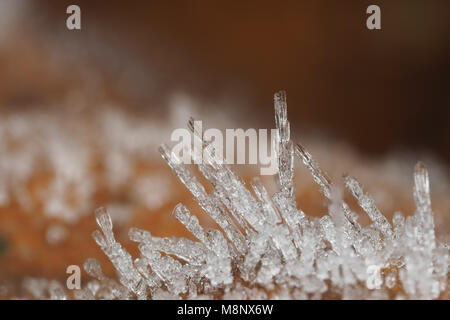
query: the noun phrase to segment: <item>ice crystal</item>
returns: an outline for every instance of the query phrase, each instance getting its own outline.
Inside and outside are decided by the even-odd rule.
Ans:
[[[416,205],[416,213],[406,218],[397,211],[391,224],[377,207],[373,198],[366,193],[355,178],[344,176],[345,185],[372,222],[368,227],[358,223],[358,216],[343,199],[343,191],[331,181],[303,146],[293,142],[290,136],[290,125],[287,119],[287,105],[285,92],[275,93],[275,121],[277,130],[278,190],[271,196],[257,177],[251,181],[251,189],[236,175],[228,164],[216,160],[214,146],[203,139],[203,133],[195,127],[194,120],[190,119],[188,125],[194,137],[204,148],[203,161],[199,161],[199,155],[193,151],[190,156],[201,174],[214,188],[208,193],[189,165],[185,165],[167,145],[160,146],[160,152],[175,174],[191,193],[198,204],[218,225],[219,229],[206,230],[182,203],[176,206],[172,214],[197,240],[182,238],[159,238],[146,231],[134,228],[129,231],[130,239],[138,243],[140,256],[135,259],[115,240],[110,215],[103,209],[97,210],[96,219],[101,231],[95,231],[92,236],[116,268],[118,281],[106,278],[96,260],[88,259],[83,267],[94,279],[76,294],[76,298],[136,299],[210,299],[214,298],[237,299],[312,299],[340,297],[346,299],[373,298],[408,298],[431,299],[442,297],[448,291],[449,247],[436,239],[430,193],[428,171],[422,163],[418,163],[414,172],[414,197]],[[294,162],[295,156],[307,167],[328,202],[328,213],[320,218],[308,216],[298,207],[294,183]],[[65,294],[54,284],[38,284],[32,286],[36,292],[46,286],[52,298],[66,298]]]

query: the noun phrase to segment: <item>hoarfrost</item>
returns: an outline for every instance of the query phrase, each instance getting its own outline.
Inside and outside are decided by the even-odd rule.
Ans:
[[[75,295],[79,299],[106,298],[200,299],[205,298],[244,299],[250,298],[293,299],[316,299],[339,296],[344,299],[366,299],[405,298],[434,299],[444,296],[448,289],[449,246],[436,240],[431,202],[428,172],[422,163],[417,164],[414,173],[414,195],[416,210],[414,215],[406,218],[397,211],[391,224],[377,207],[373,198],[363,191],[361,184],[354,178],[345,175],[345,185],[373,223],[363,227],[357,220],[357,216],[343,199],[342,190],[334,185],[303,145],[292,142],[290,135],[290,125],[287,119],[287,105],[285,92],[275,93],[275,121],[278,132],[277,139],[278,174],[279,188],[271,197],[258,178],[254,178],[249,189],[228,164],[217,161],[213,146],[203,139],[203,133],[196,129],[194,120],[190,119],[188,125],[195,139],[204,147],[203,162],[198,161],[199,154],[190,154],[198,170],[215,189],[209,194],[188,166],[183,164],[167,145],[162,145],[159,151],[179,179],[190,191],[199,205],[218,225],[219,229],[206,231],[197,218],[182,204],[176,205],[173,214],[198,241],[181,238],[158,238],[143,230],[130,229],[129,238],[138,243],[140,256],[133,261],[131,257],[114,238],[112,222],[104,208],[97,211],[96,218],[101,231],[94,232],[93,237],[117,270],[118,282],[104,276],[97,261],[88,259],[84,268],[95,279]],[[328,202],[328,213],[320,219],[306,215],[297,204],[294,182],[294,161],[296,155],[306,167]],[[50,298],[66,298],[56,285],[49,284]],[[28,290],[38,296],[46,284],[30,282]]]

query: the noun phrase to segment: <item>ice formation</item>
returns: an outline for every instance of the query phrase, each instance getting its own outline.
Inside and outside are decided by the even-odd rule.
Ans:
[[[134,228],[130,229],[128,237],[138,245],[140,255],[135,259],[115,240],[111,218],[104,208],[96,210],[96,219],[100,230],[93,232],[93,238],[113,264],[117,272],[117,279],[110,279],[103,274],[100,264],[94,259],[88,259],[84,265],[85,270],[93,279],[73,295],[78,299],[323,299],[329,298],[356,299],[434,299],[448,297],[449,246],[436,239],[430,193],[428,171],[422,163],[417,164],[414,171],[414,197],[416,208],[414,215],[406,217],[397,212],[391,224],[377,207],[372,197],[365,193],[360,183],[351,176],[344,176],[345,185],[372,222],[364,227],[358,220],[358,216],[343,199],[341,190],[335,186],[305,148],[291,140],[285,92],[275,93],[275,121],[277,130],[276,153],[278,160],[278,190],[271,196],[258,178],[254,178],[249,189],[229,165],[216,162],[214,149],[193,126],[193,119],[189,120],[188,126],[194,136],[204,145],[203,161],[194,166],[214,188],[208,193],[190,166],[183,164],[166,144],[160,147],[161,154],[178,178],[192,194],[196,202],[218,225],[218,229],[206,230],[183,204],[177,204],[172,214],[197,240],[176,237],[166,238],[155,237],[150,232]],[[295,196],[294,173],[294,158],[299,159],[309,170],[328,204],[328,213],[320,218],[309,216],[300,209]],[[51,298],[63,299],[69,297],[57,283],[47,283]],[[192,160],[202,155],[191,153]]]
[[[213,147],[202,139],[202,133],[195,130],[191,120],[189,125],[196,139],[200,139],[206,150],[206,159],[196,167],[215,189],[208,194],[188,166],[181,163],[166,145],[161,146],[160,151],[166,161],[205,212],[211,216],[222,230],[205,231],[195,216],[181,203],[174,210],[174,215],[199,241],[193,241],[183,238],[158,238],[143,230],[130,229],[129,238],[138,243],[141,256],[135,260],[114,240],[111,219],[105,211],[97,211],[97,222],[101,229],[93,234],[96,241],[115,266],[121,286],[116,283],[112,286],[101,275],[100,266],[93,260],[89,260],[85,266],[87,272],[97,278],[103,290],[98,298],[121,298],[133,296],[140,298],[318,298],[337,295],[347,298],[369,297],[390,298],[438,298],[447,287],[448,261],[448,246],[436,242],[429,190],[428,172],[422,163],[418,163],[414,171],[416,213],[406,219],[399,213],[394,216],[393,227],[377,208],[372,198],[365,193],[356,179],[346,176],[344,183],[373,222],[369,227],[362,227],[353,213],[305,148],[291,140],[285,93],[281,92],[275,95],[275,116],[278,135],[279,190],[271,198],[257,177],[252,183],[253,195],[228,165],[215,162]],[[310,218],[296,206],[294,179],[294,156],[298,156],[310,171],[325,197],[329,199],[329,213],[321,218]],[[79,298],[94,297],[97,292],[90,289],[91,285],[79,292]],[[200,155],[192,154],[193,159]]]

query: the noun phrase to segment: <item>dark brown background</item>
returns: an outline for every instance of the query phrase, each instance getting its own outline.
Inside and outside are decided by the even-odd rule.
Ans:
[[[107,1],[97,0],[81,1],[41,0],[34,3],[34,18],[27,22],[43,36],[35,45],[45,46],[49,43],[61,43],[52,47],[56,54],[66,55],[67,48],[80,59],[89,63],[91,69],[103,70],[103,82],[108,83],[108,94],[121,101],[127,108],[162,113],[169,93],[180,90],[204,102],[228,102],[230,110],[238,108],[248,120],[249,126],[273,127],[272,93],[282,88],[288,91],[289,115],[297,130],[312,130],[344,140],[371,154],[381,155],[392,150],[432,151],[450,163],[449,93],[450,47],[450,1],[316,1]],[[75,3],[80,4],[82,11],[82,31],[69,31],[65,28],[66,6]],[[381,8],[382,31],[370,31],[365,28],[366,9],[369,4],[378,4]],[[52,90],[54,83],[50,82],[47,89]],[[74,64],[73,73],[79,72]]]

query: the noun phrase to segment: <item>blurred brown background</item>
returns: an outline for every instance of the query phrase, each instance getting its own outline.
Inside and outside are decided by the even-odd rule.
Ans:
[[[64,55],[69,51],[104,72],[108,94],[124,100],[126,107],[163,112],[166,94],[179,90],[210,103],[226,101],[231,109],[236,108],[249,118],[249,126],[272,126],[272,93],[280,88],[288,91],[289,115],[296,129],[317,131],[350,142],[363,151],[378,154],[400,148],[431,151],[450,161],[449,97],[450,55],[450,26],[448,20],[450,5],[448,1],[249,1],[63,1],[40,0],[33,2],[33,18],[28,21],[34,31],[39,30],[42,37],[35,45],[45,46],[56,39],[63,40],[53,47],[54,55]],[[80,4],[82,12],[82,31],[68,31],[65,26],[65,8],[72,3]],[[372,31],[366,29],[366,7],[374,3],[381,7],[382,30]],[[80,71],[68,65],[74,75]],[[46,89],[55,90],[52,83]]]

